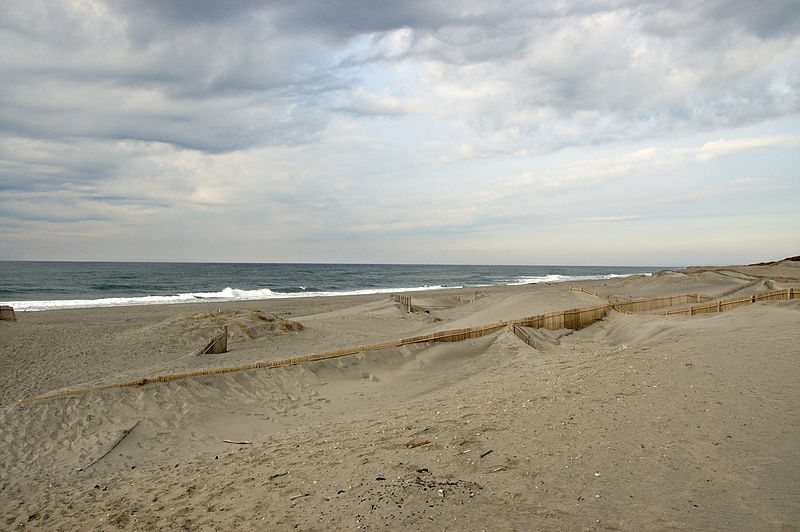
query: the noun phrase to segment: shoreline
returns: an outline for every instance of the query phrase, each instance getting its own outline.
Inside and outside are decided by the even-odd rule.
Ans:
[[[0,502],[8,528],[144,528],[264,526],[307,529],[406,528],[594,528],[606,525],[628,530],[665,527],[763,529],[798,526],[799,428],[795,413],[800,394],[797,364],[799,300],[755,303],[726,312],[689,317],[615,312],[579,331],[531,329],[539,349],[528,346],[507,328],[462,342],[401,345],[288,367],[192,378],[19,405],[18,400],[81,385],[100,385],[173,372],[211,369],[347,348],[599,304],[599,297],[569,289],[568,282],[412,292],[411,314],[384,294],[21,312],[17,323],[0,322],[0,348],[6,380],[0,404],[0,424],[6,437],[0,453]],[[751,295],[768,289],[800,288],[800,263],[772,266],[701,268],[579,283],[599,296],[619,301],[684,293]],[[196,352],[223,323],[230,329],[228,353],[197,357]]]
[[[70,270],[71,266],[61,269],[49,267],[29,271],[11,268],[5,272],[5,285],[0,281],[0,290],[4,295],[2,303],[23,311],[65,308],[81,308],[201,302],[240,301],[324,296],[330,297],[454,288],[469,288],[610,278],[655,272],[654,268],[587,266],[576,267],[516,266],[370,266],[324,265],[304,270],[303,265],[293,268],[288,265],[256,265],[228,270],[212,264],[183,265],[155,264],[152,271],[142,269],[148,265],[121,264],[119,270],[110,271],[104,268]]]

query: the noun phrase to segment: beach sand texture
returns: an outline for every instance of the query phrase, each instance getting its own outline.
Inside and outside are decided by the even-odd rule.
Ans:
[[[800,523],[800,300],[758,302],[721,313],[692,316],[609,311],[605,318],[578,331],[525,329],[539,349],[527,345],[508,328],[461,342],[412,344],[284,367],[203,376],[27,402],[37,397],[160,376],[253,364],[499,322],[556,311],[640,298],[691,293],[740,297],[771,290],[800,289],[800,261],[768,265],[667,271],[652,275],[579,283],[598,297],[559,283],[411,293],[413,313],[385,295],[374,295],[204,304],[17,312],[17,322],[0,321],[0,469],[0,529],[70,530],[74,529],[457,530],[707,530],[796,530]],[[225,324],[229,328],[228,353],[196,355]]]

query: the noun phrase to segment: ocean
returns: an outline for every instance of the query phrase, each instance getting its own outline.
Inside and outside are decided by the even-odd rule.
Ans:
[[[356,264],[294,264],[89,262],[42,262],[0,261],[0,304],[9,305],[20,311],[135,305],[254,300],[276,298],[368,294],[434,289],[602,279],[657,272],[667,267],[610,266],[416,265]]]

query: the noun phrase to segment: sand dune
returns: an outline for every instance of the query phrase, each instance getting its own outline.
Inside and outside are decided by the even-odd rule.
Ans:
[[[797,419],[800,300],[755,303],[722,313],[689,317],[611,312],[602,320],[579,331],[528,329],[540,349],[529,347],[508,329],[464,342],[408,345],[293,366],[197,377],[20,404],[19,400],[58,391],[178,372],[272,360],[597,304],[600,298],[558,284],[452,290],[412,294],[413,314],[383,296],[247,302],[246,307],[193,305],[20,313],[18,323],[0,322],[0,347],[5,378],[0,416],[2,430],[0,500],[3,529],[209,529],[258,528],[275,530],[388,529],[436,530],[661,529],[791,530],[800,526],[800,424]],[[800,266],[780,264],[778,280],[765,277],[768,266],[689,270],[580,284],[605,296],[628,298],[699,292],[713,295],[734,289],[736,295],[800,285]],[[230,353],[198,356],[194,353],[225,323],[231,331]]]

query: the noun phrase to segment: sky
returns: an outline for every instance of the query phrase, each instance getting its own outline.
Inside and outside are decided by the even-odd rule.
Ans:
[[[172,0],[5,0],[0,8],[0,260],[106,260],[137,261],[667,265],[750,263],[800,254],[800,13],[795,0],[673,0],[480,1],[466,0],[384,2],[305,0],[288,2]]]

